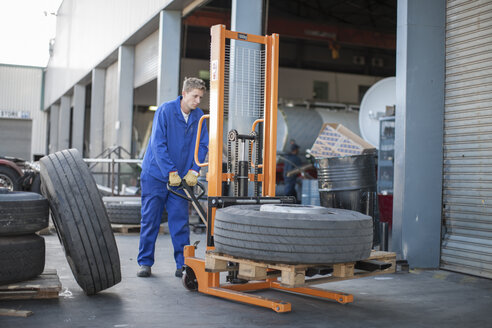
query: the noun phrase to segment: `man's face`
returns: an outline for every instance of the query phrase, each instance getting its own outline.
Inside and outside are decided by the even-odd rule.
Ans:
[[[204,94],[204,90],[194,89],[190,91],[189,92],[185,91],[184,90],[182,94],[181,107],[183,111],[183,112],[188,113],[192,110],[196,109],[200,103],[202,98]]]

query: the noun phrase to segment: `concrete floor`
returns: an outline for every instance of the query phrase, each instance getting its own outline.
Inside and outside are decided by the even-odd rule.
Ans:
[[[63,286],[58,300],[40,300],[0,301],[0,308],[34,311],[33,316],[26,318],[0,317],[0,328],[57,327],[201,327],[413,327],[490,327],[492,320],[492,280],[485,279],[438,270],[414,271],[318,285],[323,288],[352,293],[355,299],[353,304],[342,305],[334,302],[274,291],[262,291],[257,294],[292,302],[292,313],[278,314],[268,309],[243,304],[185,290],[180,279],[174,277],[175,266],[172,256],[170,235],[158,235],[156,261],[151,278],[136,278],[137,264],[138,234],[128,235],[116,235],[122,266],[122,283],[91,297],[86,296],[76,283],[69,268],[56,235],[46,236],[47,256],[46,268],[56,268]],[[191,241],[201,240],[197,254],[202,257],[205,249],[204,235],[192,235]]]

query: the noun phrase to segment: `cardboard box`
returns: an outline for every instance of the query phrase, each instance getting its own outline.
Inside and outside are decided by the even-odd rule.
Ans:
[[[367,154],[376,152],[375,147],[357,135],[341,124],[331,123],[325,123],[311,149],[311,153],[315,158],[338,157]]]

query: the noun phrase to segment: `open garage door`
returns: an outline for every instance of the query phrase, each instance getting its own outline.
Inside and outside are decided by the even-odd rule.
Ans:
[[[487,0],[471,1],[459,0],[447,2],[446,43],[446,72],[443,183],[443,236],[441,254],[441,268],[492,278],[492,73],[492,2]]]
[[[0,156],[8,156],[21,158],[27,160],[31,160],[31,144],[32,124],[32,120],[28,119],[20,119],[0,118]]]

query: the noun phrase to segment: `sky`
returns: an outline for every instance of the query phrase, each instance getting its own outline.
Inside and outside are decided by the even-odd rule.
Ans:
[[[0,0],[0,64],[7,64],[46,67],[49,59],[49,43],[50,39],[55,37],[56,31],[56,13],[63,0]]]

